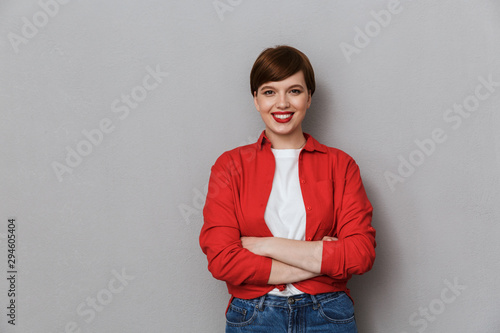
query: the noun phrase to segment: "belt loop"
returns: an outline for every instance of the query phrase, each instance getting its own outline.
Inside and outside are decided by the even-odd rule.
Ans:
[[[320,306],[320,305],[316,297],[315,296],[315,295],[310,294],[311,299],[313,303],[313,310],[317,310]]]
[[[266,296],[267,295],[263,295],[262,297],[261,295],[259,302],[257,306],[257,308],[259,311],[263,311],[264,309],[263,304],[265,300]]]

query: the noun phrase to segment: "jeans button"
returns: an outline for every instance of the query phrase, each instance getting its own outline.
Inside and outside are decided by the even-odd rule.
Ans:
[[[288,298],[288,304],[294,304],[295,303],[295,299],[293,298]]]

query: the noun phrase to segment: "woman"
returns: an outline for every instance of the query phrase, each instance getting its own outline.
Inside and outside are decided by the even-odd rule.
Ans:
[[[236,148],[222,154],[212,167],[204,213],[204,223],[200,236],[200,244],[208,259],[208,267],[215,278],[225,281],[232,296],[226,312],[226,332],[357,332],[352,301],[346,285],[352,274],[362,274],[371,269],[375,258],[375,231],[371,225],[372,207],[365,193],[358,166],[350,156],[340,150],[325,146],[303,131],[301,125],[315,90],[314,72],[308,58],[297,49],[287,46],[264,49],[255,62],[250,75],[251,90],[256,107],[266,127],[256,143]]]

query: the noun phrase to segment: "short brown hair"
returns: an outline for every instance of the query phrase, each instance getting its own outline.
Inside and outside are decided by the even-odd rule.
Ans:
[[[283,80],[291,76],[300,71],[303,72],[307,88],[312,96],[315,90],[315,85],[314,72],[311,64],[306,55],[297,49],[286,45],[281,45],[273,48],[267,48],[259,55],[254,64],[250,74],[250,84],[252,96],[257,91],[259,87],[266,82]]]

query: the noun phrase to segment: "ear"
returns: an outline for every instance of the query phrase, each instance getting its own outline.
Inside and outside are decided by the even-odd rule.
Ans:
[[[254,91],[254,104],[258,112],[259,111],[260,113],[260,107],[257,100],[257,93],[258,92]]]

